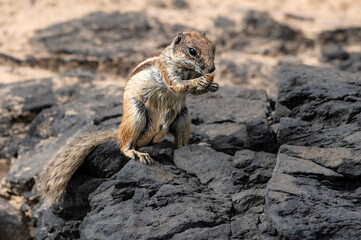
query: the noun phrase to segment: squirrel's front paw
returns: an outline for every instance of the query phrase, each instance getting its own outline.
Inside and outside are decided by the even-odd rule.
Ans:
[[[214,82],[212,82],[207,88],[210,92],[214,92],[218,91],[219,87],[218,83]]]
[[[210,86],[210,82],[208,80],[205,76],[201,76],[203,77],[199,77],[197,83],[196,81],[196,86],[200,88],[206,88]]]

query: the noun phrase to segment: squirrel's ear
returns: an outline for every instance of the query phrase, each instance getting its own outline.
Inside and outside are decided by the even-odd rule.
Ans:
[[[180,43],[183,37],[183,33],[181,32],[180,32],[174,41],[174,45],[176,45]]]

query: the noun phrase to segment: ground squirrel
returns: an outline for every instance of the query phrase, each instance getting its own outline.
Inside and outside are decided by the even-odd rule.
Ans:
[[[60,150],[52,160],[48,163],[43,172],[41,181],[42,197],[48,199],[53,203],[58,203],[70,179],[88,154],[99,145],[107,141],[118,141],[122,153],[127,157],[137,159],[143,163],[150,163],[152,160],[149,154],[137,151],[138,148],[145,146],[151,142],[161,142],[164,134],[169,133],[173,135],[175,140],[175,147],[178,148],[188,143],[190,131],[190,116],[186,104],[186,94],[192,94],[196,95],[218,91],[218,84],[213,81],[213,76],[209,75],[215,70],[214,60],[215,46],[203,34],[196,32],[179,33],[173,41],[159,56],[151,57],[140,63],[131,73],[125,88],[123,100],[123,118],[118,130],[86,134]]]

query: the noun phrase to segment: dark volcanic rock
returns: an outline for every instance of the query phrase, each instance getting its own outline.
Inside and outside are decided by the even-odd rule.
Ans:
[[[215,20],[214,23],[215,27],[219,28],[223,30],[228,30],[233,29],[236,25],[236,23],[232,20],[226,17],[222,16],[218,16]]]
[[[336,61],[336,63],[339,69],[345,71],[354,72],[352,73],[357,73],[361,72],[361,53],[359,52],[353,52],[349,53],[349,58],[343,61]]]
[[[276,155],[271,153],[263,152],[262,151],[258,152],[253,151],[249,150],[243,150],[236,152],[233,162],[234,166],[242,170],[246,173],[248,177],[247,176],[248,181],[243,183],[242,189],[247,188],[245,189],[254,188],[264,188],[268,181],[271,177],[275,165],[276,159]]]
[[[286,25],[281,24],[273,19],[271,17],[267,12],[260,12],[249,10],[243,19],[244,29],[245,34],[248,35],[266,38],[275,39],[280,39],[288,41],[294,41],[299,34],[299,33],[293,29]]]
[[[222,27],[222,34],[218,39],[219,45],[223,45],[225,50],[239,50],[251,53],[273,56],[283,54],[293,54],[301,49],[313,47],[314,44],[312,40],[305,38],[301,31],[293,29],[289,26],[280,23],[276,21],[266,12],[261,12],[250,10],[244,15],[240,30],[230,24],[226,29],[221,26],[228,24],[226,20],[217,18],[214,25]]]
[[[139,150],[150,153],[155,163],[147,166],[126,158],[120,154],[116,143],[109,142],[99,146],[90,154],[71,180],[59,205],[50,207],[41,201],[37,202],[37,180],[44,164],[49,161],[57,150],[72,138],[85,132],[116,128],[122,117],[121,104],[122,87],[116,86],[99,87],[90,84],[71,95],[72,86],[51,91],[53,79],[43,83],[45,87],[36,91],[30,85],[38,82],[29,82],[29,87],[20,89],[20,93],[26,93],[26,88],[44,96],[51,104],[36,111],[38,104],[18,109],[8,103],[25,100],[19,95],[12,98],[11,87],[6,86],[4,95],[8,102],[1,102],[1,111],[7,112],[2,119],[10,134],[16,126],[9,119],[27,112],[34,112],[34,117],[23,123],[28,128],[17,141],[8,140],[22,147],[16,152],[18,156],[4,182],[11,194],[23,195],[29,208],[33,206],[30,224],[34,227],[34,239],[262,239],[339,239],[345,237],[356,240],[359,236],[361,219],[360,211],[361,187],[361,105],[361,77],[333,70],[300,65],[283,67],[281,71],[281,79],[274,124],[270,128],[271,102],[264,91],[224,87],[218,92],[188,99],[188,107],[192,117],[191,145],[174,150],[169,138],[161,143],[147,146]]]
[[[192,95],[188,100],[188,107],[192,115],[192,122],[195,124],[208,123],[206,124],[215,123],[231,122],[240,123],[244,123],[247,119],[258,118],[266,119],[269,113],[269,103],[266,92],[262,90],[257,91],[252,89],[248,90],[240,90],[235,91],[234,89],[226,88],[222,88],[215,94],[209,94],[193,97]]]
[[[349,54],[344,50],[343,50],[342,46],[334,43],[328,43],[323,46],[322,45],[321,52],[323,57],[327,62],[327,60],[340,59],[344,60],[349,58]]]
[[[192,145],[193,146],[187,146],[175,151],[174,160],[175,165],[189,174],[196,176],[202,184],[206,184],[218,194],[230,193],[240,192],[240,186],[236,183],[241,183],[247,179],[247,175],[241,170],[234,167],[232,163],[232,157],[223,153],[219,153],[208,147]]]
[[[340,173],[341,165],[347,163],[358,168],[360,161],[359,154],[353,153],[349,149],[341,148],[322,149],[315,147],[309,148],[283,145],[281,148],[277,158],[277,162],[274,174],[267,187],[266,202],[266,209],[267,219],[272,222],[279,234],[287,238],[294,239],[338,239],[342,238],[353,239],[359,239],[361,217],[360,210],[361,189],[360,172],[359,170],[355,176],[358,180],[350,178]]]
[[[214,227],[207,228],[201,227],[203,228],[193,228],[185,231],[181,233],[177,234],[172,237],[173,240],[181,240],[185,239],[194,240],[200,240],[214,239],[225,240],[230,239],[231,233],[231,229],[228,223]]]
[[[354,77],[348,74],[342,74],[341,72],[327,68],[316,68],[303,65],[297,66],[286,66],[281,69],[281,75],[278,99],[278,108],[286,108],[290,110],[286,116],[296,118],[314,123],[321,123],[327,126],[337,126],[354,122],[361,110],[361,80]]]
[[[228,88],[224,88],[217,93],[196,97],[190,97],[188,107],[191,113],[193,126],[192,131],[195,131],[197,139],[193,139],[193,143],[206,142],[210,144],[214,149],[232,155],[237,151],[243,149],[259,149],[259,145],[264,145],[263,150],[271,152],[275,151],[276,144],[274,135],[269,128],[267,121],[268,116],[271,110],[270,101],[264,90],[244,89],[238,91]]]
[[[127,162],[129,160],[125,156],[120,153],[118,143],[114,142],[107,142],[97,147],[92,153],[88,155],[81,170],[87,173],[87,175],[94,177],[103,178],[107,178],[118,172]]]
[[[89,90],[87,94],[73,101],[61,105],[57,105],[62,102],[58,102],[51,107],[41,111],[31,122],[28,127],[28,132],[22,139],[17,142],[19,144],[18,157],[11,167],[10,171],[5,180],[5,185],[17,193],[31,190],[35,182],[35,177],[39,176],[45,163],[51,159],[54,154],[61,146],[65,145],[69,138],[76,136],[92,126],[88,124],[91,119],[96,117],[99,109],[116,108],[121,112],[118,102],[108,98],[108,94],[115,96],[114,99],[121,99],[122,90],[119,86],[109,89],[99,89]],[[48,91],[50,91],[52,85],[50,83]]]
[[[270,129],[266,120],[262,119],[253,119],[246,122],[246,124],[247,131],[249,138],[249,148],[253,150],[260,151],[274,152],[277,148],[277,144],[276,139],[274,134]]]
[[[234,157],[215,151],[209,147],[192,145],[175,151],[174,158],[174,162],[177,167],[198,178],[201,183],[206,184],[215,191],[219,193],[237,193],[244,189],[248,189],[252,187],[264,187],[267,182],[271,178],[273,169],[275,164],[275,155],[270,153],[262,152],[256,152],[249,150],[243,150],[236,152]]]
[[[353,147],[357,149],[361,149],[361,143],[360,139],[361,135],[361,126],[357,123],[347,124],[343,124],[337,127],[330,127],[326,125],[319,123],[311,123],[297,119],[287,118],[281,118],[278,131],[278,136],[279,144],[288,144],[306,146],[333,147]]]
[[[323,57],[323,61],[329,62],[333,66],[339,68],[340,70],[352,72],[356,73],[361,71],[361,52],[347,52],[343,50],[341,46],[349,46],[353,45],[358,46],[361,40],[361,27],[352,27],[350,28],[344,28],[327,31],[321,32],[318,37],[318,39],[321,45],[321,50]]]
[[[271,81],[275,81],[272,74],[273,70],[272,68],[261,63],[253,60],[245,59],[243,60],[238,58],[236,63],[233,59],[226,59],[219,62],[219,68],[222,78],[231,80],[233,83],[240,84],[245,84],[250,83],[253,79],[258,78],[265,79],[265,82],[269,83]]]
[[[225,228],[218,226],[230,220],[228,213],[231,208],[230,200],[221,195],[215,194],[209,191],[201,190],[205,188],[193,177],[189,177],[173,166],[155,164],[147,166],[131,160],[117,175],[115,179],[101,185],[92,195],[91,205],[92,209],[80,227],[83,238],[104,238],[147,239],[152,238],[159,239],[163,238],[168,239],[179,233],[196,228],[214,228],[206,233],[211,239],[219,235]],[[102,219],[107,219],[105,225]],[[217,225],[218,229],[214,230]]]
[[[33,216],[34,226],[35,227],[34,232],[34,239],[64,239],[80,239],[80,234],[78,228],[82,220],[64,220],[63,218],[59,217],[53,213],[52,209],[45,210],[43,205],[39,207],[35,212]]]
[[[258,227],[264,237],[277,236],[277,238],[301,239],[338,239],[342,238],[359,239],[361,217],[360,213],[361,185],[361,128],[359,118],[360,113],[361,79],[356,76],[325,68],[317,68],[299,65],[301,66],[289,66],[282,68],[278,101],[280,122],[278,126],[278,139],[281,146],[277,156],[277,163],[271,179],[268,183],[266,191],[266,221]]]
[[[2,111],[7,111],[11,119],[28,111],[34,111],[34,116],[23,124],[26,128],[17,142],[13,139],[9,140],[10,145],[14,143],[21,147],[16,152],[17,156],[4,182],[7,191],[12,194],[25,196],[28,207],[32,208],[31,224],[34,228],[34,239],[122,238],[211,239],[247,238],[258,239],[258,224],[263,221],[264,205],[262,189],[272,174],[275,158],[274,154],[254,152],[243,148],[258,148],[260,144],[275,144],[267,136],[271,133],[267,121],[270,111],[270,102],[264,90],[244,90],[224,88],[219,92],[189,99],[188,104],[192,117],[193,127],[190,146],[175,150],[169,141],[144,147],[140,151],[148,152],[155,160],[154,165],[143,165],[135,161],[130,161],[121,154],[116,143],[105,143],[96,148],[85,160],[84,164],[73,176],[59,204],[52,207],[37,201],[38,192],[37,183],[43,167],[61,147],[86,131],[93,131],[116,128],[121,119],[122,113],[120,101],[123,89],[116,86],[101,87],[92,85],[88,78],[74,71],[62,74],[62,76],[78,78],[76,85],[64,86],[54,89],[54,79],[45,80],[36,88],[40,82],[34,81],[19,90],[19,96],[12,97],[11,87],[7,86],[5,96],[7,102],[3,102]],[[34,107],[22,108],[18,109],[8,104],[18,99],[23,99],[22,94],[27,94],[26,89],[30,95],[33,90],[40,97],[44,95],[52,103],[43,108],[36,108],[36,98],[31,98]],[[14,130],[12,122],[3,120],[7,125],[9,133]],[[231,154],[218,152],[209,146]],[[261,189],[251,193],[253,187]],[[86,83],[79,87],[77,83]]]
[[[330,42],[342,44],[359,44],[359,43],[361,39],[361,27],[352,27],[350,28],[341,28],[333,30],[324,31],[319,34],[318,39],[322,45],[323,44]]]
[[[51,136],[44,132],[45,128],[41,131],[35,132],[30,123],[35,120],[36,116],[41,112],[54,106],[60,104],[64,104],[71,101],[84,91],[83,90],[90,86],[93,76],[83,71],[79,71],[75,77],[70,72],[53,79],[42,79],[32,80],[11,84],[4,84],[0,85],[0,95],[2,96],[0,100],[0,136],[6,139],[4,144],[0,143],[0,157],[6,158],[10,158],[18,155],[21,144],[24,140],[25,134],[29,131],[31,135],[41,138],[47,138]],[[74,81],[64,83],[64,78],[70,78]]]
[[[64,69],[72,69],[77,67],[81,67],[127,75],[131,69],[133,67],[149,55],[169,44],[176,35],[177,31],[182,30],[182,26],[165,26],[156,19],[147,16],[143,13],[122,13],[116,12],[112,13],[96,12],[84,17],[53,25],[45,29],[39,31],[31,41],[35,49],[43,53],[49,53],[49,57],[42,58],[38,59],[35,57],[26,61],[26,65],[45,67],[53,70]],[[144,41],[144,39],[152,39],[155,41]],[[182,1],[174,1],[179,3]]]
[[[15,240],[25,240],[30,238],[30,234],[26,226],[23,222],[22,218],[21,213],[20,211],[11,205],[5,200],[1,198],[0,199],[0,235],[2,239]]]

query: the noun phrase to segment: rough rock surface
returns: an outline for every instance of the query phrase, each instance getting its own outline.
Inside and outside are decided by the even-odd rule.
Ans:
[[[217,152],[210,147],[197,145],[216,145],[217,135],[226,133],[222,130],[230,126],[235,129],[243,125],[248,139],[255,139],[259,137],[257,132],[247,127],[253,119],[267,130],[265,134],[271,134],[266,119],[268,112],[268,99],[263,91],[242,91],[235,96],[231,94],[232,90],[224,89],[218,93],[190,99],[189,106],[193,114],[202,105],[210,106],[193,116],[193,122],[215,113],[216,104],[215,99],[220,103],[231,103],[230,99],[238,98],[238,104],[249,110],[249,116],[218,115],[198,122],[194,127],[199,138],[192,138],[193,144],[175,151],[168,141],[140,149],[149,153],[158,161],[152,165],[143,165],[133,160],[129,161],[119,153],[117,145],[113,143],[107,143],[100,146],[87,158],[84,166],[80,168],[72,180],[59,206],[52,210],[40,205],[35,214],[35,235],[39,239],[50,237],[70,236],[85,238],[103,238],[186,239],[198,239],[194,232],[200,233],[203,239],[219,238],[223,239],[248,237],[256,239],[258,234],[256,224],[249,228],[239,229],[234,226],[259,222],[263,213],[264,199],[264,191],[251,192],[233,197],[243,189],[264,188],[271,175],[275,162],[275,154],[242,149],[253,144],[253,140],[246,140],[248,145],[236,146],[230,145],[233,154],[229,155],[221,152]],[[117,115],[97,125],[96,129],[115,128],[119,122]],[[100,112],[97,116],[89,115],[89,123],[92,118],[101,119],[104,113]],[[109,101],[102,99],[103,106],[110,106]],[[80,102],[83,112],[88,106]],[[74,107],[70,103],[62,108]],[[46,234],[51,228],[52,235]],[[73,104],[81,100],[80,96]],[[256,112],[261,115],[255,117]],[[98,97],[103,96],[98,92]]]
[[[27,201],[26,206],[34,209],[31,222],[34,227],[34,235],[35,239],[101,238],[161,238],[190,239],[195,238],[194,232],[199,232],[204,239],[217,238],[225,239],[234,238],[258,238],[257,223],[262,220],[264,205],[264,188],[272,173],[275,163],[275,134],[270,130],[268,119],[271,111],[270,102],[264,90],[239,90],[224,88],[217,93],[196,97],[190,97],[188,103],[192,116],[193,127],[190,146],[174,151],[172,144],[168,141],[140,149],[151,154],[157,162],[149,166],[130,161],[119,153],[117,144],[108,142],[100,146],[89,156],[70,182],[59,206],[49,208],[41,202],[37,204],[37,182],[44,165],[60,147],[80,135],[85,131],[96,131],[117,127],[121,119],[121,103],[122,87],[113,85],[102,87],[95,86],[91,83],[59,87],[55,92],[53,87],[58,79],[46,79],[39,88],[39,80],[4,86],[3,90],[6,100],[28,101],[13,94],[15,88],[26,84],[21,90],[21,96],[31,93],[32,89],[37,89],[39,100],[32,98],[31,103],[35,106],[45,103],[41,99],[42,95],[48,96],[49,102],[44,109],[33,113],[33,118],[29,120],[27,131],[21,133],[21,138],[14,140],[10,137],[8,142],[15,142],[21,147],[16,153],[17,157],[3,183],[9,194],[23,195]],[[20,110],[11,106],[3,108],[9,116],[26,113],[27,108]],[[65,98],[58,94],[73,92],[75,88],[79,89],[71,97]],[[260,151],[262,144],[269,153]],[[244,111],[237,111],[241,105]],[[238,228],[241,224],[248,227]]]
[[[1,226],[0,231],[0,235],[2,239],[14,239],[25,240],[30,238],[30,235],[27,228],[26,227],[23,222],[23,218],[20,211],[10,204],[5,200],[1,198],[0,199],[0,224]]]
[[[71,69],[78,67],[82,67],[94,70],[110,72],[114,72],[118,74],[128,75],[130,70],[137,64],[148,56],[168,45],[172,40],[177,32],[183,30],[183,26],[179,25],[172,26],[164,25],[155,18],[149,17],[144,14],[136,12],[123,13],[115,12],[111,13],[95,12],[81,18],[53,25],[45,29],[38,31],[31,41],[35,48],[45,56],[40,58],[34,57],[26,59],[24,64],[32,66],[39,66],[45,68],[54,70]],[[153,41],[143,41],[148,38]],[[181,1],[176,1],[179,5]]]
[[[346,236],[350,239],[358,239],[361,220],[359,212],[361,181],[360,110],[359,101],[361,90],[360,78],[334,70],[299,65],[282,67],[280,86],[273,127],[269,127],[270,103],[264,91],[223,89],[216,93],[188,99],[193,125],[191,144],[175,151],[169,141],[145,147],[141,150],[150,153],[157,161],[152,165],[143,165],[136,161],[127,159],[119,153],[117,145],[111,142],[103,144],[87,157],[85,162],[72,179],[59,205],[51,208],[44,203],[35,201],[37,195],[36,184],[43,165],[58,147],[62,145],[72,136],[88,130],[96,131],[116,127],[121,119],[121,89],[114,86],[87,90],[87,95],[77,95],[62,105],[56,101],[38,113],[31,121],[28,132],[22,133],[25,137],[16,141],[25,146],[31,138],[32,150],[19,151],[17,159],[5,181],[10,193],[23,195],[29,200],[27,207],[34,206],[31,223],[34,228],[34,239],[95,239],[263,239],[338,239]],[[243,106],[244,112],[227,113],[226,109],[236,109],[236,105]],[[9,85],[7,99],[11,99],[13,85]],[[51,99],[57,99],[57,93],[53,91]],[[97,103],[90,104],[90,99],[98,99]],[[16,110],[9,109],[9,114],[15,114]],[[105,97],[110,92],[115,98]],[[46,86],[51,87],[51,78]],[[28,82],[36,86],[37,82]],[[71,113],[68,119],[66,112]]]
[[[301,32],[281,23],[278,22],[271,17],[269,13],[250,10],[244,15],[239,27],[230,27],[235,24],[228,25],[229,21],[223,18],[217,18],[215,22],[215,26],[222,29],[223,33],[219,40],[219,42],[224,48],[246,52],[247,53],[270,55],[272,56],[282,54],[294,54],[301,49],[307,47],[313,47],[313,41],[305,37]],[[227,24],[226,28],[222,27]]]
[[[233,87],[222,86],[218,92],[201,96],[190,96],[187,100],[192,117],[190,145],[175,150],[169,137],[161,143],[144,147],[140,151],[149,152],[156,162],[151,165],[143,165],[120,154],[116,142],[103,143],[90,154],[71,180],[58,206],[50,207],[39,199],[38,180],[44,165],[63,146],[85,132],[117,128],[121,120],[123,83],[102,84],[96,74],[107,72],[126,75],[132,67],[146,56],[168,44],[184,26],[167,24],[139,12],[97,12],[38,30],[29,41],[38,53],[21,60],[0,52],[0,64],[46,68],[58,72],[56,77],[0,85],[0,158],[8,159],[11,167],[0,189],[0,224],[0,238],[33,239],[285,239],[358,239],[360,234],[361,212],[361,76],[332,69],[301,65],[278,68],[261,61],[262,57],[268,58],[285,57],[284,62],[300,63],[298,53],[320,48],[324,63],[349,72],[360,72],[360,54],[349,49],[360,42],[360,28],[339,29],[321,33],[318,39],[308,39],[300,30],[275,20],[269,13],[244,9],[244,15],[238,20],[224,16],[213,16],[215,28],[221,34],[211,35],[222,55],[217,67],[216,79],[232,81]],[[186,1],[156,1],[150,3],[159,7],[192,10],[193,5]],[[24,200],[18,210],[6,200],[16,196]],[[272,91],[279,80],[279,87],[276,105]],[[257,88],[246,88],[252,81],[256,82]]]
[[[284,67],[281,71],[281,79],[278,99],[280,123],[278,125],[278,139],[281,146],[278,153],[276,166],[273,175],[266,188],[266,217],[273,227],[264,222],[264,229],[269,228],[268,236],[274,234],[274,229],[282,237],[292,239],[338,239],[342,238],[353,239],[359,238],[361,216],[360,211],[361,170],[360,166],[361,140],[360,112],[361,80],[353,76],[329,69],[301,66]]]

